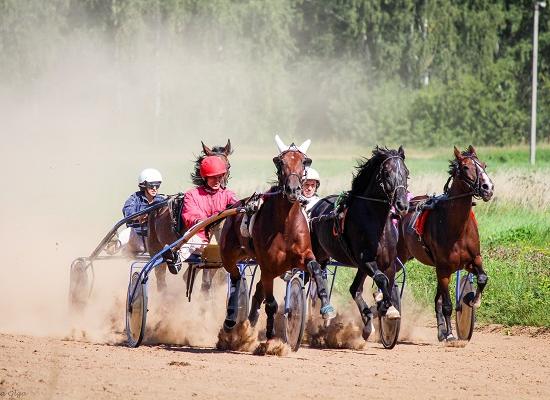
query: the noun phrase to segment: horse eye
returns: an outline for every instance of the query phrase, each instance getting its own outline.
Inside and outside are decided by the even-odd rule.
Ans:
[[[463,166],[463,170],[466,171],[469,169],[467,166]]]

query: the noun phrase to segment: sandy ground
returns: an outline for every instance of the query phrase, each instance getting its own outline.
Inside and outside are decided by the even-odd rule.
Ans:
[[[194,347],[159,345],[145,345],[135,349],[126,348],[121,342],[113,344],[95,344],[81,341],[21,335],[0,334],[0,399],[58,399],[195,398],[199,399],[254,398],[273,399],[286,398],[327,398],[362,397],[372,399],[385,398],[460,399],[465,398],[550,399],[550,347],[548,337],[510,336],[492,332],[476,332],[471,342],[465,347],[448,347],[436,342],[434,328],[416,328],[416,336],[425,338],[401,341],[394,350],[386,350],[376,343],[369,343],[363,350],[341,350],[304,348],[284,356],[256,356],[249,353],[223,352],[210,347]]]

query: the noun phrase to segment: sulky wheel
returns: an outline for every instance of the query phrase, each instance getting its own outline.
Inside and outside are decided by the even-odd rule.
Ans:
[[[383,345],[386,349],[392,349],[396,344],[399,336],[400,328],[401,318],[397,319],[389,319],[384,316],[379,316],[379,320],[380,340]],[[398,286],[394,284],[391,292],[392,304],[396,307],[401,314],[401,304],[400,291]]]
[[[146,325],[147,303],[147,287],[146,283],[141,283],[139,273],[138,271],[132,273],[128,289],[126,309],[126,326],[127,342],[129,347],[138,347],[143,339]],[[130,299],[135,287],[135,290],[131,304]]]
[[[80,311],[84,308],[91,293],[91,280],[88,274],[88,270],[92,268],[90,263],[89,265],[85,258],[78,258],[71,263],[70,272],[69,303],[70,311]]]
[[[456,307],[456,330],[458,339],[469,341],[471,338],[473,333],[475,321],[475,310],[464,300],[475,296],[473,284],[470,281],[470,274],[465,274],[461,279],[459,287],[460,287],[460,297],[458,300]]]
[[[286,343],[290,345],[293,351],[297,351],[300,347],[305,327],[306,315],[306,305],[305,292],[302,278],[296,274],[291,279],[288,283],[286,304],[287,308],[284,315],[284,320],[283,338]]]

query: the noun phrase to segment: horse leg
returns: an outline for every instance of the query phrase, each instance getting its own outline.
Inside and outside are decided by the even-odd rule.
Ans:
[[[446,325],[442,310],[443,308],[442,292],[441,285],[438,280],[437,290],[434,301],[435,303],[435,311],[437,324],[438,334],[438,339],[440,342],[444,340],[447,334],[446,329]]]
[[[166,271],[167,267],[165,263],[162,264],[155,268],[155,274],[157,285],[157,290],[160,292],[164,291],[167,287],[166,280],[165,275],[166,277]]]
[[[327,285],[326,279],[323,279],[323,272],[319,263],[315,260],[310,260],[306,265],[308,271],[315,281],[317,288],[317,294],[321,302],[321,307],[320,312],[324,320],[329,320],[335,317],[336,313],[334,307],[330,303],[328,296]]]
[[[400,315],[399,311],[392,305],[390,292],[389,291],[389,281],[386,275],[378,269],[376,261],[367,263],[370,268],[374,273],[372,277],[378,288],[382,294],[382,298],[378,305],[378,309],[381,315],[385,315],[389,319],[399,319]]]
[[[251,301],[250,310],[248,318],[252,326],[254,327],[258,321],[260,308],[265,298],[264,288],[261,280],[260,279],[256,286],[256,289]]]
[[[474,308],[479,308],[483,291],[488,281],[488,277],[485,272],[482,266],[482,259],[479,254],[474,260],[472,267],[473,272],[476,275],[477,285],[475,298],[470,302],[470,306]]]
[[[233,329],[237,323],[238,315],[239,295],[240,291],[241,279],[241,275],[239,269],[236,265],[236,259],[231,263],[226,263],[225,266],[226,270],[229,272],[230,278],[229,298],[228,300],[226,317],[223,324],[224,330],[227,332]]]
[[[217,271],[216,269],[203,269],[202,275],[201,292],[203,292],[203,294],[209,294],[212,284],[213,278]]]
[[[158,253],[162,249],[162,245],[160,244],[157,236],[156,227],[156,214],[149,215],[148,224],[148,234],[146,240],[146,244],[147,250],[151,257]],[[162,292],[167,288],[166,279],[166,264],[164,263],[154,269],[155,273],[157,288],[157,292]]]
[[[373,318],[373,314],[368,305],[362,296],[364,282],[366,278],[367,274],[362,268],[358,268],[354,279],[349,289],[350,293],[358,308],[363,321],[364,325],[362,333],[364,340],[367,340],[371,333],[374,332]]]
[[[451,317],[453,308],[448,286],[449,282],[449,276],[438,273],[437,275],[438,281],[438,286],[436,298],[436,314],[438,326],[438,340],[441,341],[445,340],[448,341],[455,340],[452,331]]]
[[[266,298],[265,311],[267,315],[266,336],[267,340],[271,340],[275,336],[274,321],[275,320],[274,316],[278,309],[278,305],[273,294],[273,278],[262,278],[263,286],[265,293]]]

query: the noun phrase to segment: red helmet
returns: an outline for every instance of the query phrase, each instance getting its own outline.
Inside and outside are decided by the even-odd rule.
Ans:
[[[223,174],[227,172],[227,167],[224,161],[222,161],[220,157],[216,156],[206,156],[202,161],[200,167],[200,173],[201,177],[205,178],[206,177],[215,176]]]

